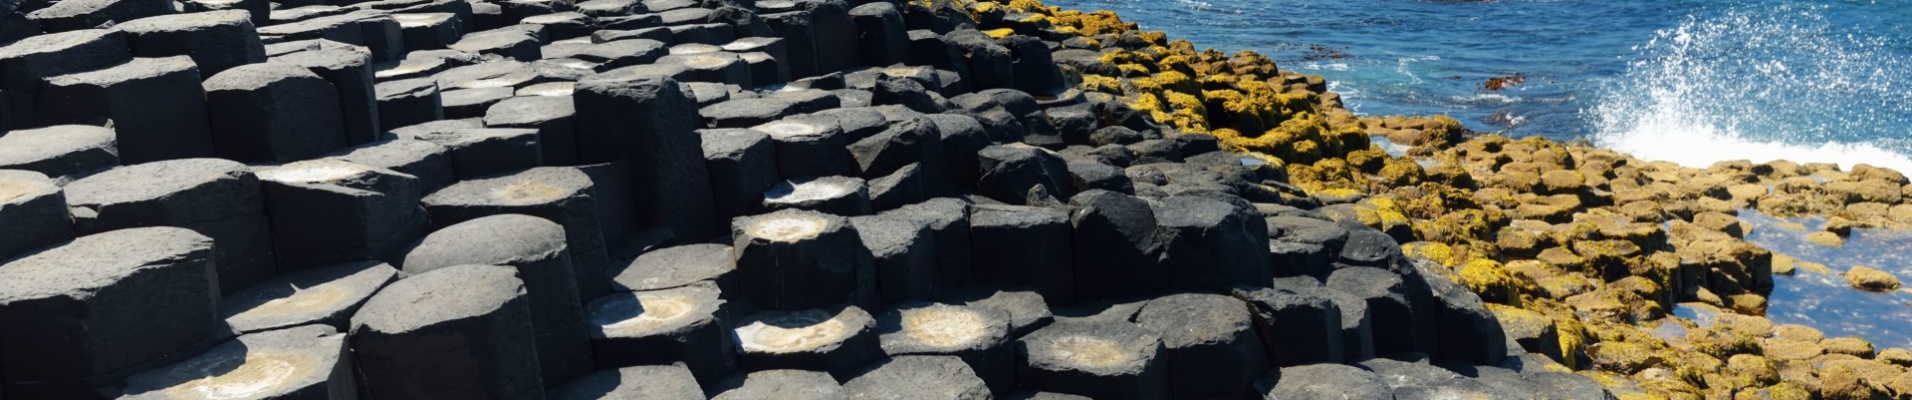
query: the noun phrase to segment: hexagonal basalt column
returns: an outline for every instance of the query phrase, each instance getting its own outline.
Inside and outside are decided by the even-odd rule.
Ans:
[[[524,344],[535,342],[524,287],[512,267],[465,265],[439,269],[400,280],[375,295],[353,318],[349,342],[362,391],[376,398],[425,398],[504,399],[536,398],[544,390],[536,348]]]
[[[758,308],[773,310],[800,310],[859,300],[873,300],[874,281],[872,261],[853,226],[843,217],[807,211],[788,210],[759,216],[739,218],[733,228],[736,241],[734,248],[743,296]]]
[[[271,237],[258,180],[246,165],[222,159],[184,159],[150,163],[112,169],[66,185],[68,200],[77,232],[83,235],[134,227],[155,226],[176,226],[191,229],[216,241],[214,265],[218,267],[218,290],[226,294],[243,289],[275,272]]]
[[[779,369],[797,369],[828,372],[839,380],[846,380],[861,369],[883,356],[874,328],[875,322],[868,313],[854,306],[837,306],[832,308],[785,312],[767,312],[745,318],[734,330],[738,342],[742,365],[746,370],[757,371]]]
[[[99,398],[93,389],[118,380],[152,363],[191,353],[214,343],[218,336],[218,289],[214,284],[213,239],[183,228],[154,227],[119,230],[82,237],[56,247],[0,265],[0,377],[0,384],[10,396],[25,398]]]
[[[283,271],[352,261],[392,259],[402,248],[423,236],[428,226],[424,209],[417,204],[422,195],[419,179],[410,175],[335,159],[322,159],[261,168],[257,172],[263,185],[268,213],[274,233],[274,253]]]
[[[0,170],[0,260],[10,259],[46,247],[72,239],[74,235],[66,208],[66,202],[64,194],[54,181],[39,172],[8,170]]]
[[[126,381],[123,400],[158,400],[188,398],[348,398],[357,395],[343,335],[330,326],[308,325],[245,335],[181,362],[131,376]]]

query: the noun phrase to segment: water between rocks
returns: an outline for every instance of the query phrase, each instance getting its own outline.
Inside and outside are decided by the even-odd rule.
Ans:
[[[1804,235],[1823,229],[1824,218],[1777,218],[1749,210],[1741,210],[1738,217],[1755,227],[1744,239],[1776,253],[1793,256],[1801,266],[1806,262],[1823,264],[1834,272],[1830,274],[1800,268],[1791,276],[1775,276],[1775,288],[1768,299],[1768,316],[1775,324],[1801,324],[1821,329],[1827,337],[1856,336],[1872,341],[1877,348],[1912,346],[1912,292],[1872,293],[1850,288],[1843,276],[1837,274],[1857,265],[1872,267],[1892,274],[1903,281],[1912,276],[1912,255],[1906,254],[1906,249],[1912,249],[1912,232],[1855,228],[1843,247],[1828,247],[1805,241]],[[1693,311],[1676,308],[1674,314],[1692,319]],[[1795,223],[1805,226],[1805,230],[1788,229],[1784,223]]]

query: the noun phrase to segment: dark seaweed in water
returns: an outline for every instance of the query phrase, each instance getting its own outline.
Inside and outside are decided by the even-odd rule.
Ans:
[[[1521,74],[1516,72],[1512,74],[1488,79],[1483,85],[1484,89],[1491,91],[1496,91],[1521,85],[1526,81],[1525,77]]]
[[[1350,57],[1343,51],[1346,49],[1338,49],[1316,44],[1311,44],[1306,46],[1308,51],[1300,55],[1297,60],[1305,62],[1311,61],[1334,60],[1340,60]]]

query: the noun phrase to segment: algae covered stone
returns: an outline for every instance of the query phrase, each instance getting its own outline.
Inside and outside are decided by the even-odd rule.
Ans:
[[[1658,366],[1665,362],[1653,349],[1645,345],[1625,342],[1601,342],[1588,347],[1587,351],[1595,366],[1601,369],[1631,373]]]
[[[1815,232],[1810,234],[1806,235],[1806,240],[1810,242],[1821,246],[1837,248],[1844,247],[1845,239],[1832,232]]]
[[[1828,354],[1843,354],[1861,358],[1872,358],[1875,350],[1873,344],[1864,339],[1856,337],[1840,337],[1824,340],[1820,344],[1826,348]]]
[[[1898,289],[1901,285],[1898,279],[1889,273],[1865,266],[1855,266],[1845,274],[1848,284],[1854,288],[1868,291],[1881,292],[1888,292]]]

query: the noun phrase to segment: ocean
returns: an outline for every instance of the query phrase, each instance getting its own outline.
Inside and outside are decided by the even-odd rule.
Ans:
[[[1912,1],[1668,0],[1551,1],[1543,0],[1455,1],[1411,0],[1053,0],[1048,4],[1085,10],[1110,9],[1148,29],[1224,51],[1254,50],[1273,57],[1282,69],[1324,75],[1353,111],[1368,115],[1452,115],[1473,130],[1516,136],[1538,135],[1565,140],[1582,139],[1640,157],[1701,167],[1725,160],[1863,163],[1912,172],[1912,28]]]

